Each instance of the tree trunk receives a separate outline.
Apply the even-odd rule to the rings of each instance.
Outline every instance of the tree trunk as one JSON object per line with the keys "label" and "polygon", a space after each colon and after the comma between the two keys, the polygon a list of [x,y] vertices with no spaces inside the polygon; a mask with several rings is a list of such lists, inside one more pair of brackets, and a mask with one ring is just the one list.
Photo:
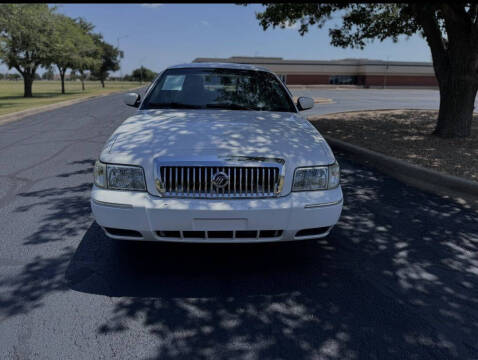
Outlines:
{"label": "tree trunk", "polygon": [[105,86],[105,84],[104,79],[100,79],[100,81],[102,85],[103,89]]}
{"label": "tree trunk", "polygon": [[[410,7],[415,19],[422,29],[431,51],[435,73],[439,83],[440,93],[440,104],[438,120],[433,134],[443,138],[452,138],[467,137],[471,135],[471,126],[475,99],[478,87],[478,43],[476,34],[478,26],[473,19],[476,15],[470,16],[463,8],[461,12],[449,4],[444,2],[439,4],[417,2]],[[446,37],[442,36],[446,30]],[[441,21],[438,14],[442,16]]]}
{"label": "tree trunk", "polygon": [[60,69],[61,86],[61,93],[64,94],[65,94],[65,83],[64,85],[65,77],[65,71],[61,71]]}
{"label": "tree trunk", "polygon": [[468,74],[457,74],[450,70],[444,79],[439,79],[440,87],[440,104],[437,124],[433,134],[443,138],[467,137],[471,135],[471,127],[475,100],[478,88],[478,83]]}
{"label": "tree trunk", "polygon": [[24,97],[32,97],[32,90],[33,76],[30,76],[26,71],[23,75],[24,83]]}
{"label": "tree trunk", "polygon": [[81,70],[79,70],[81,84],[82,86],[82,91],[85,91],[85,86],[84,82],[85,78],[84,72]]}

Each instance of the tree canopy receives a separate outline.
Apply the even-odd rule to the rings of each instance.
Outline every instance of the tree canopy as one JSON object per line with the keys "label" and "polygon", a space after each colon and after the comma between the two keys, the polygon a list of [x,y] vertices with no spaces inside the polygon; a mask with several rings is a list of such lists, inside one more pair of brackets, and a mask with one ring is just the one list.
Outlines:
{"label": "tree canopy", "polygon": [[110,71],[115,71],[119,70],[120,66],[120,60],[123,56],[123,52],[116,47],[104,41],[102,36],[99,34],[95,34],[93,38],[98,50],[98,56],[100,60],[99,64],[95,67],[91,73],[94,77],[101,81],[103,88],[104,86],[104,82],[107,78]]}
{"label": "tree canopy", "polygon": [[311,26],[321,28],[335,16],[342,19],[329,28],[330,41],[332,45],[342,47],[353,47],[363,49],[366,44],[376,39],[380,41],[391,38],[395,43],[401,35],[410,36],[418,32],[425,38],[430,48],[434,67],[440,90],[440,109],[435,134],[444,137],[465,137],[470,135],[472,116],[478,85],[478,3],[456,1],[447,3],[412,3],[408,4],[378,3],[264,3],[265,10],[255,14],[264,31],[271,27],[284,27],[299,23],[298,32],[302,35],[306,34]]}
{"label": "tree canopy", "polygon": [[86,72],[96,69],[101,65],[101,49],[99,49],[95,43],[94,39],[96,35],[93,33],[94,25],[81,18],[75,19],[76,23],[82,30],[83,34],[89,41],[80,41],[76,47],[78,56],[72,65],[72,70],[78,71],[82,85],[82,89],[85,90],[85,84]]}
{"label": "tree canopy", "polygon": [[129,77],[131,80],[136,81],[151,81],[156,77],[157,73],[145,67],[141,66],[142,67],[133,70],[131,75]]}
{"label": "tree canopy", "polygon": [[54,30],[53,23],[53,16],[54,8],[49,8],[47,4],[0,4],[0,57],[9,69],[14,68],[24,77],[24,96],[28,97],[32,95],[32,83],[35,77],[35,73],[39,66],[49,66],[51,59],[51,41]]}
{"label": "tree canopy", "polygon": [[108,71],[115,71],[119,69],[119,62],[118,58],[123,56],[123,52],[104,41],[101,34],[92,33],[94,26],[83,19],[73,19],[65,15],[56,13],[56,7],[50,7],[46,4],[0,4],[0,58],[10,69],[14,68],[22,75],[24,82],[24,97],[32,97],[32,81],[37,79],[36,72],[39,67],[49,68],[52,64],[58,68],[61,80],[61,91],[65,93],[64,80],[67,69],[78,71],[84,87],[85,72],[90,71],[95,73],[104,86],[104,81],[108,76]]}
{"label": "tree canopy", "polygon": [[61,82],[61,92],[65,93],[64,81],[66,72],[68,68],[76,70],[88,68],[92,68],[96,63],[93,57],[96,46],[91,35],[85,29],[82,25],[69,17],[59,14],[55,14],[53,42],[51,52],[51,62],[57,66],[60,74]]}

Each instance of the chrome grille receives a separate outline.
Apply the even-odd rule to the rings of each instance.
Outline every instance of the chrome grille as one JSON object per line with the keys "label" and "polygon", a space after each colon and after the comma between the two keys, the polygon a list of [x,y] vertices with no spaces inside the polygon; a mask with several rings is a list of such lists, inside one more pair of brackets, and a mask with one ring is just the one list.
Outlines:
{"label": "chrome grille", "polygon": [[[240,165],[198,164],[191,164],[184,165],[179,163],[171,164],[156,164],[156,183],[158,191],[164,196],[171,197],[204,198],[247,198],[270,197],[277,196],[280,192],[283,179],[282,169],[284,165],[277,163],[269,163],[259,162],[255,164]],[[218,173],[223,173],[229,180],[223,187],[217,186],[213,180]]]}

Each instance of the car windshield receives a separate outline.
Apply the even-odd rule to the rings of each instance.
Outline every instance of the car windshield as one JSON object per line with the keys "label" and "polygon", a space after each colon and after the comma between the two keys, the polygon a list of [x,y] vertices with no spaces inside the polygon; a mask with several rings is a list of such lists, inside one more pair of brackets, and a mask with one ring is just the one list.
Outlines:
{"label": "car windshield", "polygon": [[291,99],[284,87],[273,74],[263,71],[209,68],[179,68],[166,70],[162,75],[143,103],[142,109],[161,109],[165,108],[178,109],[217,109],[292,112],[297,112]]}

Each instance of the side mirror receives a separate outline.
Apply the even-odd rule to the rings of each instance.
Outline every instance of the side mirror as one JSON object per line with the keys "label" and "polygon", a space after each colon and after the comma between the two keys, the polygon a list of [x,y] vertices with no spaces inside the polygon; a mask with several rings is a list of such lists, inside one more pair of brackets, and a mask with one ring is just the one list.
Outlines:
{"label": "side mirror", "polygon": [[297,106],[299,110],[300,111],[307,110],[313,108],[314,104],[314,100],[312,98],[308,97],[299,97],[297,101]]}
{"label": "side mirror", "polygon": [[128,94],[124,95],[124,103],[129,106],[135,107],[139,107],[140,103],[141,97],[139,94],[135,93],[126,93]]}

